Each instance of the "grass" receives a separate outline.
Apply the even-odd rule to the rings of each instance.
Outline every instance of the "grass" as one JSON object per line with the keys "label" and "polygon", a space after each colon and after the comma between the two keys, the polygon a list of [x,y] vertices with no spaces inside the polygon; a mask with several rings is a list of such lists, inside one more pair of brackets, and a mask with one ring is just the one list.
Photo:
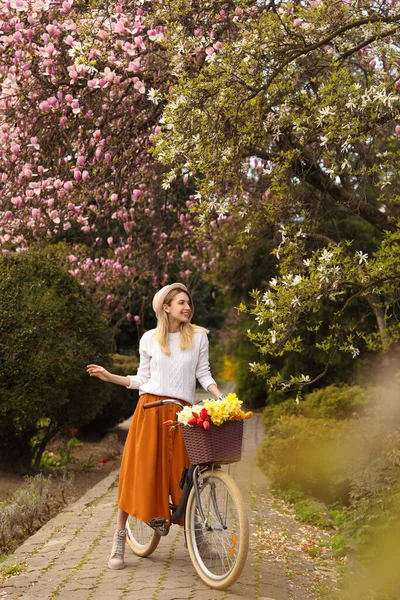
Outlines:
{"label": "grass", "polygon": [[314,594],[316,594],[319,600],[339,600],[339,595],[338,597],[339,589],[333,589],[331,585],[324,582],[318,582],[312,586],[312,590]]}
{"label": "grass", "polygon": [[5,578],[17,575],[22,572],[25,568],[24,564],[20,562],[14,562],[16,563],[11,563],[0,568],[0,572],[1,576]]}
{"label": "grass", "polygon": [[323,528],[332,528],[333,522],[330,514],[327,508],[315,506],[310,499],[307,499],[303,493],[292,488],[291,490],[279,491],[278,494],[285,502],[291,505],[294,510],[296,519],[305,524],[316,526]]}
{"label": "grass", "polygon": [[319,507],[314,505],[312,500],[307,498],[303,493],[294,489],[278,492],[279,496],[293,508],[295,518],[300,522],[309,525],[316,526],[323,529],[338,529],[339,533],[332,536],[327,540],[309,548],[307,552],[311,558],[317,557],[322,547],[330,549],[334,558],[341,558],[346,556],[349,552],[351,544],[350,538],[339,531],[345,523],[345,515],[344,510],[337,507],[336,505],[332,507]]}

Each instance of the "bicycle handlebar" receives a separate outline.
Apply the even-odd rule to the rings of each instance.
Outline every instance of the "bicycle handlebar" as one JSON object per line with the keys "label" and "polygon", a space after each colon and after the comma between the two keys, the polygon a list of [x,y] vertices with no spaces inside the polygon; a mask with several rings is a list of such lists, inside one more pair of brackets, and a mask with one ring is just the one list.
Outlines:
{"label": "bicycle handlebar", "polygon": [[143,403],[143,408],[146,409],[161,406],[163,405],[163,403],[160,399],[160,401],[155,401],[144,404]]}
{"label": "bicycle handlebar", "polygon": [[143,404],[143,408],[145,409],[159,407],[165,405],[163,404],[171,403],[175,404],[181,408],[182,410],[184,407],[182,403],[177,400],[173,399],[164,399],[162,400],[161,400],[150,402]]}

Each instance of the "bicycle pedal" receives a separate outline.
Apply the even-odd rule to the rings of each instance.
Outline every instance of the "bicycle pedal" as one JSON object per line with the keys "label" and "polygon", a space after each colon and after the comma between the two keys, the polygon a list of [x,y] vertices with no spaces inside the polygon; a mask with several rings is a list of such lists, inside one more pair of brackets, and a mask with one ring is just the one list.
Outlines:
{"label": "bicycle pedal", "polygon": [[165,519],[160,519],[154,518],[150,521],[149,526],[153,528],[163,527],[167,522],[167,520]]}

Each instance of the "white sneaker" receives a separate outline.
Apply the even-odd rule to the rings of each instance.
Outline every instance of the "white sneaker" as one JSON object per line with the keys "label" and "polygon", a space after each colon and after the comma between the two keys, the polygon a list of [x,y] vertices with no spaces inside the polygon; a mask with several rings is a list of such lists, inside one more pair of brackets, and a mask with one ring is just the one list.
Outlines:
{"label": "white sneaker", "polygon": [[113,544],[111,553],[110,558],[108,562],[108,568],[116,570],[125,568],[124,555],[125,551],[126,535],[126,529],[116,529],[113,540]]}

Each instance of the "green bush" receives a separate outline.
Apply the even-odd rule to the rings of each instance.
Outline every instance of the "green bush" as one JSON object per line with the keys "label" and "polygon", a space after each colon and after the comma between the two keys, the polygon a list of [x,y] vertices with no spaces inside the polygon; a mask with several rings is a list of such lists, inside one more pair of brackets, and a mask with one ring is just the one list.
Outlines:
{"label": "green bush", "polygon": [[349,486],[346,469],[343,468],[346,463],[346,453],[342,444],[345,431],[343,424],[335,420],[310,419],[303,416],[285,415],[269,430],[269,434],[261,443],[258,454],[258,463],[270,479],[273,486],[282,489],[290,489],[294,488],[327,502],[339,501],[348,502]]}
{"label": "green bush", "polygon": [[355,416],[370,402],[370,395],[363,389],[359,386],[340,385],[342,386],[330,385],[330,386],[314,391],[306,396],[301,405],[302,413],[306,416],[320,418],[336,419],[340,420]]}
{"label": "green bush", "polygon": [[[369,542],[371,535],[388,528],[399,519],[400,465],[400,424],[399,389],[394,386],[390,389],[372,388],[361,393],[357,387],[352,399],[346,396],[346,403],[340,394],[327,394],[333,401],[324,406],[320,401],[324,394],[310,394],[304,404],[312,418],[299,413],[299,405],[289,401],[278,406],[281,416],[270,427],[267,437],[260,446],[258,460],[261,467],[271,479],[273,485],[281,490],[296,489],[329,503],[336,502],[346,506],[343,527],[351,536],[356,545],[364,545]],[[341,418],[327,419],[323,414],[337,414]],[[359,410],[362,406],[362,410],[355,419],[353,409]],[[352,418],[342,419],[347,412]],[[335,413],[332,406],[340,409]],[[348,392],[353,388],[344,388]]]}
{"label": "green bush", "polygon": [[[102,383],[108,388],[109,398],[108,402],[104,405],[100,413],[92,420],[81,428],[79,432],[80,436],[95,436],[103,437],[108,431],[112,427],[131,416],[132,416],[138,400],[138,391],[128,389],[122,386]],[[110,356],[111,363],[110,368],[113,373],[124,375],[134,375],[138,367],[138,357],[131,355],[114,354]]]}
{"label": "green bush", "polygon": [[338,385],[331,385],[324,388],[316,390],[308,394],[301,400],[296,401],[295,399],[291,398],[276,405],[268,406],[263,410],[263,418],[264,424],[268,427],[275,423],[284,415],[302,415],[310,418],[323,419],[332,419],[341,420],[359,415],[372,401],[374,397],[374,390],[367,391],[359,386]]}
{"label": "green bush", "polygon": [[[267,413],[267,420],[270,425],[268,436],[260,446],[258,459],[260,465],[286,500],[293,504],[297,517],[303,521],[316,523],[324,515],[315,511],[315,503],[310,503],[304,495],[311,495],[329,504],[335,503],[334,507],[329,507],[328,514],[339,533],[328,543],[335,555],[342,556],[349,551],[357,553],[357,560],[352,560],[353,565],[360,563],[359,572],[351,573],[340,597],[347,600],[362,598],[385,600],[397,598],[400,581],[397,567],[400,556],[398,541],[400,529],[400,391],[395,382],[385,387],[377,387],[366,390],[344,386],[338,390],[329,388],[310,395],[298,405],[294,401],[282,403],[277,411]],[[391,373],[390,381],[396,380]],[[327,419],[326,415],[336,417]]]}
{"label": "green bush", "polygon": [[0,257],[0,450],[3,462],[12,462],[14,469],[21,463],[26,470],[39,465],[41,456],[48,442],[58,433],[73,428],[77,428],[93,419],[109,401],[109,389],[101,382],[88,377],[85,366],[91,361],[106,365],[110,342],[108,327],[89,294],[72,276],[42,252],[31,251],[18,254],[8,254]]}
{"label": "green bush", "polygon": [[282,416],[301,415],[300,405],[296,403],[295,399],[291,398],[275,405],[267,405],[263,410],[262,416],[264,424],[268,429],[278,421]]}

